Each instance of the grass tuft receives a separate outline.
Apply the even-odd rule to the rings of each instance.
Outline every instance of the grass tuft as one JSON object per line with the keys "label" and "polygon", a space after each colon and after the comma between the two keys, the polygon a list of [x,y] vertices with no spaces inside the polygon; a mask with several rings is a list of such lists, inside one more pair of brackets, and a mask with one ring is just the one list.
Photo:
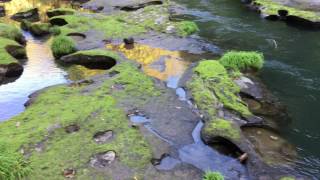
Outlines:
{"label": "grass tuft", "polygon": [[192,34],[198,31],[199,31],[199,29],[195,22],[189,21],[182,21],[177,24],[177,30],[179,35],[183,36],[187,36]]}
{"label": "grass tuft", "polygon": [[215,172],[207,171],[204,176],[203,179],[204,180],[224,180],[224,179],[223,175],[219,172]]}
{"label": "grass tuft", "polygon": [[31,168],[29,167],[29,163],[25,160],[21,154],[15,152],[11,152],[5,143],[0,143],[0,179],[3,180],[19,180],[31,173]]}
{"label": "grass tuft", "polygon": [[59,58],[65,55],[67,55],[76,52],[76,47],[75,43],[72,38],[65,36],[58,36],[54,38],[52,43],[51,46],[52,51],[55,58]]}
{"label": "grass tuft", "polygon": [[244,51],[231,51],[229,52],[228,52],[221,57],[219,61],[225,68],[234,70],[239,71],[254,70],[258,70],[262,68],[263,67],[264,59],[263,54],[261,53],[249,51],[248,52]]}

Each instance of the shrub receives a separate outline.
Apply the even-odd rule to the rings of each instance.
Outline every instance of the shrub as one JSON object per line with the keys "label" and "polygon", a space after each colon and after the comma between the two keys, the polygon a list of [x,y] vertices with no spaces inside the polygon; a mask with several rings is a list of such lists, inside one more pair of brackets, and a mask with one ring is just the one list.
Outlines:
{"label": "shrub", "polygon": [[223,175],[219,172],[213,172],[209,171],[207,172],[206,172],[203,178],[203,180],[224,180],[224,179]]}
{"label": "shrub", "polygon": [[51,46],[52,52],[55,58],[59,58],[65,55],[67,55],[75,52],[76,51],[76,47],[75,43],[72,38],[65,36],[58,36],[54,38],[52,43]]}
{"label": "shrub", "polygon": [[27,161],[25,161],[22,155],[18,153],[10,152],[7,147],[6,144],[1,143],[0,146],[0,179],[7,180],[17,180],[21,179],[29,174],[30,174],[31,170]]}
{"label": "shrub", "polygon": [[263,54],[261,53],[249,51],[248,52],[244,51],[231,51],[229,52],[228,52],[221,57],[219,61],[225,68],[235,70],[241,71],[252,70],[258,70],[262,68],[263,66],[264,61]]}
{"label": "shrub", "polygon": [[177,24],[177,30],[179,35],[183,36],[187,36],[192,34],[198,31],[199,29],[195,22],[189,21],[182,21]]}

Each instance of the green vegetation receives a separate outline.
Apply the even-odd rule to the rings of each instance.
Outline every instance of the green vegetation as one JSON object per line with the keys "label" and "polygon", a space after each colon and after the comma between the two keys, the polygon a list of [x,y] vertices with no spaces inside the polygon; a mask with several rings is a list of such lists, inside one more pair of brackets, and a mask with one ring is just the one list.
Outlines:
{"label": "green vegetation", "polygon": [[65,36],[59,35],[61,36],[54,37],[53,41],[52,42],[51,47],[53,54],[55,58],[59,58],[65,55],[67,55],[76,52],[76,45],[72,38]]}
{"label": "green vegetation", "polygon": [[228,52],[221,57],[219,61],[225,68],[230,69],[237,71],[244,71],[253,69],[254,70],[258,70],[262,68],[263,67],[264,59],[262,54],[260,53],[255,52],[239,51],[232,51]]}
{"label": "green vegetation", "polygon": [[[130,167],[134,172],[141,172],[150,163],[151,155],[151,151],[149,145],[141,135],[139,130],[128,125],[128,120],[126,114],[118,105],[120,101],[130,98],[138,98],[142,99],[140,103],[146,102],[148,98],[155,95],[158,91],[154,86],[152,80],[131,64],[127,63],[122,63],[109,70],[109,72],[115,71],[120,72],[114,76],[92,86],[87,84],[62,85],[49,88],[39,94],[32,104],[26,111],[10,120],[0,124],[0,142],[4,142],[10,144],[8,151],[13,153],[23,150],[25,154],[28,154],[30,162],[29,166],[34,171],[27,177],[30,179],[49,179],[60,180],[64,179],[62,173],[64,169],[71,168],[76,169],[76,179],[90,179],[94,177],[98,179],[111,175],[103,171],[90,167],[88,163],[91,157],[97,153],[104,152],[111,150],[115,151],[117,155],[117,160],[119,164]],[[112,130],[115,135],[110,142],[103,144],[98,144],[92,139],[95,133],[106,130]],[[76,124],[80,127],[79,131],[70,134],[65,131],[65,127],[72,124]],[[117,84],[124,85],[124,89],[116,90],[112,87]]]}
{"label": "green vegetation", "polygon": [[13,40],[5,38],[0,37],[0,65],[7,65],[13,63],[18,63],[18,61],[7,52],[6,47],[9,46],[16,46],[18,50],[19,49],[23,49],[23,47],[18,44],[18,43]]}
{"label": "green vegetation", "polygon": [[291,177],[284,177],[280,178],[280,180],[295,180],[295,178]]}
{"label": "green vegetation", "polygon": [[198,31],[199,31],[199,29],[195,22],[189,21],[182,21],[177,24],[177,26],[178,34],[183,36],[187,36],[192,34]]}
{"label": "green vegetation", "polygon": [[[138,13],[126,12],[122,12],[107,16],[102,14],[84,14],[78,13],[71,15],[65,15],[55,16],[50,19],[50,21],[53,25],[59,22],[66,22],[67,24],[60,27],[63,35],[76,32],[81,33],[85,32],[89,30],[95,30],[103,33],[105,37],[103,38],[123,38],[132,36],[144,33],[150,30],[161,32],[166,32],[166,28],[169,26],[174,26],[177,31],[177,35],[186,36],[191,34],[198,30],[198,29],[195,23],[189,21],[175,22],[171,22],[169,19],[169,14],[168,7],[164,6],[148,6]],[[160,16],[162,21],[157,20]]]}
{"label": "green vegetation", "polygon": [[203,131],[204,134],[212,136],[217,136],[227,138],[236,141],[240,139],[240,129],[234,125],[233,125],[231,121],[226,120],[222,119],[214,119],[206,123],[204,128]]}
{"label": "green vegetation", "polygon": [[8,149],[8,144],[2,143],[0,143],[0,179],[3,180],[19,180],[31,173],[31,169],[28,165],[28,162],[23,158],[22,154],[21,154],[14,152],[10,152]]}
{"label": "green vegetation", "polygon": [[18,41],[22,39],[23,37],[21,30],[16,27],[15,26],[6,24],[0,23],[0,37],[2,37],[13,40]]}
{"label": "green vegetation", "polygon": [[35,23],[31,25],[30,28],[30,32],[34,35],[39,36],[49,34],[50,32],[51,25],[48,23]]}
{"label": "green vegetation", "polygon": [[226,70],[218,61],[212,60],[207,60],[199,63],[199,65],[194,69],[194,73],[192,80],[188,83],[188,87],[190,90],[194,98],[195,102],[201,111],[210,115],[211,116],[215,115],[215,110],[217,102],[216,99],[224,105],[224,107],[237,112],[241,115],[245,117],[252,115],[245,103],[236,95],[240,92],[240,88],[230,79]]}
{"label": "green vegetation", "polygon": [[220,172],[215,172],[207,171],[204,176],[203,179],[204,180],[224,180],[224,178]]}
{"label": "green vegetation", "polygon": [[91,50],[88,50],[78,51],[72,54],[69,55],[78,55],[95,56],[105,56],[110,57],[116,60],[120,60],[120,56],[115,52],[109,50],[101,49],[95,49]]}
{"label": "green vegetation", "polygon": [[278,11],[280,10],[284,10],[288,11],[288,15],[297,16],[315,22],[320,21],[320,17],[316,12],[310,11],[302,10],[292,7],[285,6],[271,0],[254,0],[253,3],[255,3],[263,7],[264,8],[260,8],[262,13],[264,14],[271,15],[278,15]]}

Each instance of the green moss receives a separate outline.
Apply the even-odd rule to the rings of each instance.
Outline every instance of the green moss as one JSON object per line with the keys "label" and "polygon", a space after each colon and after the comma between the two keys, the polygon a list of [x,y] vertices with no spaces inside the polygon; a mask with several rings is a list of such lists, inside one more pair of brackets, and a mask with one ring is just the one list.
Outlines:
{"label": "green moss", "polygon": [[29,29],[32,34],[39,36],[43,35],[48,34],[50,33],[50,29],[51,25],[48,23],[33,23],[32,25],[31,23],[30,29]]}
{"label": "green moss", "polygon": [[110,57],[116,60],[120,60],[120,56],[115,52],[103,49],[92,49],[94,50],[90,50],[78,51],[70,55],[79,55],[96,56],[105,56]]}
{"label": "green moss", "polygon": [[194,22],[190,21],[182,21],[178,23],[177,22],[177,26],[178,34],[182,36],[187,36],[192,34],[200,30],[199,29],[198,27]]}
{"label": "green moss", "polygon": [[0,23],[0,37],[2,37],[13,40],[17,41],[20,40],[23,36],[21,30],[16,27],[15,26],[6,24]]}
{"label": "green moss", "polygon": [[18,63],[18,61],[7,52],[6,47],[10,45],[10,46],[14,46],[21,47],[19,44],[14,41],[10,39],[0,37],[0,65],[7,65],[13,63]]}
{"label": "green moss", "polygon": [[201,111],[207,112],[209,115],[213,116],[215,111],[212,109],[215,109],[217,103],[214,97],[220,101],[224,106],[226,108],[233,110],[237,112],[241,115],[245,117],[252,115],[248,108],[245,104],[237,95],[240,91],[240,89],[230,78],[225,68],[217,61],[210,60],[200,62],[198,66],[194,70],[194,74],[191,81],[188,84],[189,90],[190,88],[192,94],[195,98],[195,102]]}
{"label": "green moss", "polygon": [[281,10],[286,10],[288,11],[288,15],[297,16],[315,22],[320,21],[320,16],[315,12],[311,11],[301,10],[297,8],[285,6],[271,0],[254,0],[253,2],[263,7],[262,9],[261,7],[261,11],[263,14],[272,15],[278,15],[278,11]]}
{"label": "green moss", "polygon": [[[62,171],[67,168],[74,168],[77,172],[76,177],[80,179],[102,178],[107,176],[104,172],[91,168],[88,163],[94,154],[111,150],[115,151],[117,155],[117,160],[123,165],[128,166],[133,170],[138,172],[150,163],[151,155],[151,151],[149,145],[141,135],[138,129],[133,128],[128,125],[128,119],[125,112],[118,107],[118,101],[122,98],[126,99],[132,96],[152,96],[157,91],[154,86],[151,79],[129,63],[122,63],[109,71],[119,71],[120,73],[95,85],[95,87],[87,89],[87,85],[78,85],[68,86],[64,85],[52,87],[39,94],[33,104],[26,109],[26,111],[10,120],[0,124],[0,140],[10,144],[10,152],[16,152],[23,148],[25,153],[30,154],[30,166],[34,171],[27,177],[30,179],[64,179]],[[115,135],[111,141],[105,144],[97,144],[93,139],[94,134],[98,131],[112,130]],[[80,126],[80,130],[71,134],[66,133],[64,127],[72,124],[76,124]],[[124,90],[114,91],[112,87],[120,83],[126,86]],[[40,143],[44,146],[41,152],[35,150],[35,145]],[[127,94],[130,89],[135,92]],[[21,123],[19,127],[16,126],[17,122]]]}
{"label": "green moss", "polygon": [[224,178],[220,172],[215,172],[207,171],[204,176],[203,179],[204,180],[224,180]]}
{"label": "green moss", "polygon": [[32,172],[30,167],[28,166],[28,162],[25,160],[21,154],[15,152],[11,152],[8,147],[8,144],[2,143],[0,143],[0,179],[5,180],[14,180],[21,179],[26,176]]}
{"label": "green moss", "polygon": [[252,69],[254,70],[258,70],[262,68],[263,66],[264,60],[263,55],[262,53],[246,51],[231,51],[229,52],[228,52],[221,57],[219,61],[225,68],[230,69],[237,71],[244,71]]}
{"label": "green moss", "polygon": [[177,35],[186,36],[194,32],[198,29],[195,23],[187,21],[179,22],[171,22],[169,19],[169,11],[167,6],[164,5],[160,6],[149,6],[140,11],[132,12],[121,12],[112,14],[107,16],[102,14],[83,14],[78,12],[72,15],[64,15],[52,17],[50,20],[53,24],[57,20],[63,20],[67,22],[67,25],[62,26],[61,29],[62,34],[66,35],[66,34],[74,32],[85,32],[89,30],[95,30],[104,33],[104,38],[123,38],[141,34],[150,31],[166,32],[167,26],[174,26],[177,31]]}
{"label": "green moss", "polygon": [[280,178],[280,180],[295,180],[295,178],[291,177],[284,177]]}
{"label": "green moss", "polygon": [[203,133],[208,135],[212,134],[214,136],[218,136],[227,138],[236,141],[240,139],[240,129],[231,123],[231,121],[229,121],[222,119],[214,119],[208,122],[207,122],[203,130],[205,132]]}
{"label": "green moss", "polygon": [[76,47],[75,43],[72,38],[65,36],[59,35],[61,36],[54,37],[53,41],[52,42],[51,47],[53,54],[56,58],[59,58],[65,55],[67,55],[75,52],[76,51]]}

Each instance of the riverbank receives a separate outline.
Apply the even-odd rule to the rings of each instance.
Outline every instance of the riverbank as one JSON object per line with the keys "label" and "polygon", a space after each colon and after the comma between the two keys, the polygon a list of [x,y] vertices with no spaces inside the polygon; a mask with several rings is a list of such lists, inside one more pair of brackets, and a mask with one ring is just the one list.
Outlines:
{"label": "riverbank", "polygon": [[[208,60],[197,63],[203,56],[212,58],[215,48],[202,40],[189,36],[198,30],[196,25],[189,21],[171,21],[168,2],[161,4],[130,4],[119,6],[111,15],[86,13],[74,11],[70,14],[61,14],[61,8],[58,16],[54,16],[49,20],[52,26],[57,25],[52,45],[53,54],[61,65],[77,64],[90,68],[106,70],[104,74],[91,79],[49,88],[32,95],[25,112],[1,124],[2,131],[1,138],[12,153],[19,152],[29,161],[22,166],[22,171],[32,178],[40,179],[46,177],[61,179],[68,177],[83,179],[106,177],[117,179],[135,178],[158,179],[200,179],[206,170],[217,171],[227,179],[244,178],[268,178],[301,177],[285,162],[278,159],[269,159],[270,156],[278,155],[283,145],[291,146],[275,132],[268,131],[277,127],[264,122],[268,120],[253,115],[256,111],[269,107],[259,83],[250,77],[248,72],[254,72],[261,68],[263,63],[263,56],[254,52],[234,52],[230,61],[227,54],[219,60]],[[256,152],[263,149],[245,135],[252,136],[251,131],[268,139],[270,145],[266,148],[268,152],[273,151],[271,155],[260,154]],[[200,120],[205,122],[201,137],[207,145],[198,146],[191,134]],[[211,161],[206,161],[205,152],[213,153],[217,151],[209,146],[222,149]],[[174,93],[179,89],[187,92],[189,101],[183,100]],[[291,158],[295,158],[295,152],[291,149],[283,154]],[[274,116],[274,111],[263,111],[262,115]],[[259,106],[249,106],[242,100],[246,99]],[[221,168],[221,163],[227,161],[230,166]],[[197,158],[202,156],[203,162],[196,162]],[[8,142],[7,137],[15,142]],[[190,63],[195,68],[189,68]],[[176,71],[177,66],[182,70]],[[240,94],[245,95],[241,100]]]}

